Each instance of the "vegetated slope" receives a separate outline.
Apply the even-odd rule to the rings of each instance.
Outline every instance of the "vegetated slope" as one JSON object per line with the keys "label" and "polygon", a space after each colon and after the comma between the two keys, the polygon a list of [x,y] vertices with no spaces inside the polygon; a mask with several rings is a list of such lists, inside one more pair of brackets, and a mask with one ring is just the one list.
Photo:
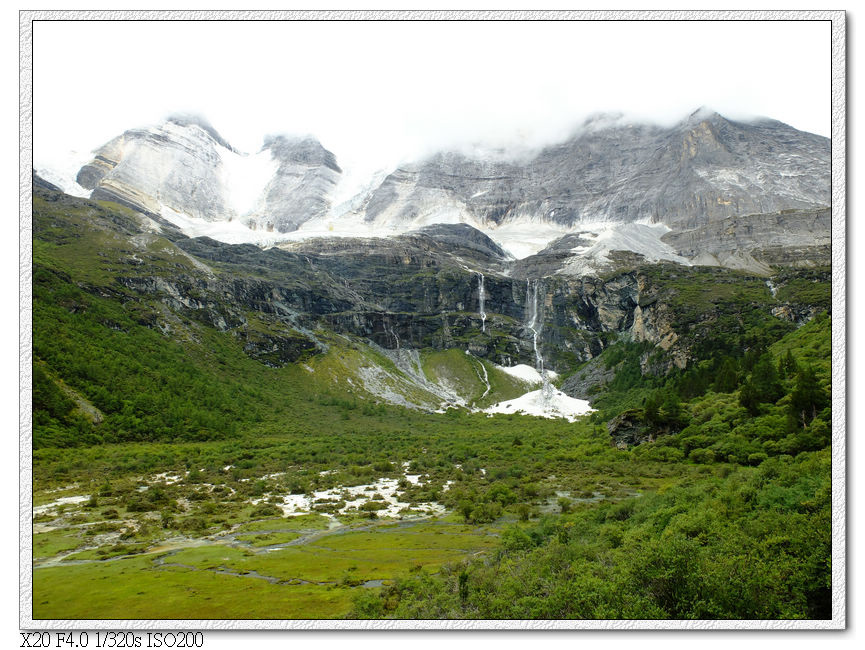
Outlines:
{"label": "vegetated slope", "polygon": [[[728,270],[637,264],[604,278],[547,278],[535,284],[492,271],[486,279],[486,322],[481,317],[479,290],[487,264],[501,270],[501,255],[487,244],[459,245],[447,228],[390,241],[377,248],[374,242],[344,242],[357,256],[340,255],[344,247],[320,252],[268,250],[187,238],[165,224],[111,203],[96,203],[37,188],[34,204],[34,356],[39,371],[36,377],[37,445],[89,440],[202,439],[232,435],[239,426],[292,411],[289,396],[334,391],[338,399],[383,401],[398,405],[436,409],[448,404],[480,407],[515,397],[520,389],[493,364],[534,363],[533,338],[526,319],[535,307],[543,327],[536,341],[549,366],[564,375],[623,336],[647,345],[639,364],[649,379],[706,359],[713,349],[743,350],[761,330],[775,338],[829,303],[818,291],[827,274],[819,269],[783,271],[775,278],[774,297],[764,279]],[[439,358],[453,367],[439,373],[418,352],[423,349],[470,351]],[[43,443],[44,427],[51,428],[50,443]]]}
{"label": "vegetated slope", "polygon": [[[161,236],[142,234],[135,215],[114,204],[101,205],[78,202],[44,202],[37,196],[34,213],[34,447],[130,440],[197,440],[234,435],[245,426],[261,420],[269,411],[276,411],[298,391],[288,371],[275,378],[275,371],[244,355],[240,344],[216,332],[212,325],[178,315],[156,300],[150,300],[122,286],[116,276],[135,276],[145,266],[149,275],[168,278],[201,273],[192,261]],[[60,382],[88,400],[101,415],[91,418],[64,395]],[[99,229],[100,220],[109,218],[116,229]],[[314,348],[308,341],[300,338],[299,353]],[[134,236],[141,238],[139,247],[131,244]]]}
{"label": "vegetated slope", "polygon": [[[236,252],[229,263],[214,259],[201,260],[181,248],[197,249],[181,235],[143,215],[113,203],[75,199],[51,190],[37,190],[34,200],[34,447],[138,440],[203,440],[235,436],[262,422],[292,421],[301,409],[307,422],[327,423],[340,416],[337,406],[384,402],[416,408],[437,409],[446,403],[468,405],[515,397],[524,388],[489,362],[461,352],[436,361],[443,385],[428,377],[417,351],[381,348],[369,336],[359,337],[321,329],[313,314],[317,308],[333,313],[347,311],[360,300],[326,271],[309,271],[304,256],[276,251],[276,260],[251,246],[251,264]],[[448,390],[447,382],[459,376],[459,384]],[[380,328],[384,343],[389,335]]]}
{"label": "vegetated slope", "polygon": [[[722,356],[719,371],[705,374],[713,360],[705,359],[692,376],[668,377],[663,390],[649,393],[635,384],[611,384],[610,392],[644,394],[641,406],[607,425],[622,459],[635,464],[695,465],[702,468],[701,477],[618,503],[562,505],[562,515],[514,525],[505,530],[497,554],[452,565],[435,576],[421,575],[401,580],[377,594],[358,595],[353,616],[380,618],[601,618],[758,619],[831,617],[831,479],[828,351],[830,320],[825,313],[768,346],[753,346],[742,356]],[[701,393],[692,399],[682,399],[687,390]]]}
{"label": "vegetated slope", "polygon": [[508,529],[503,535],[499,552],[491,557],[450,566],[435,576],[421,575],[400,580],[376,594],[359,594],[352,617],[438,619],[787,619],[831,617],[830,555],[831,545],[829,508],[831,482],[828,452],[804,453],[789,461],[771,460],[757,468],[731,467],[725,477],[710,474],[692,484],[616,504],[602,505]]}

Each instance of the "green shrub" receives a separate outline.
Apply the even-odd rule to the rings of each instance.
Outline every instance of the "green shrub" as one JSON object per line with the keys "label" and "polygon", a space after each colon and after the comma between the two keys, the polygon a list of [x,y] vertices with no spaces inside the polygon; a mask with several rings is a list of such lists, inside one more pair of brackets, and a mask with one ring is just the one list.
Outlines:
{"label": "green shrub", "polygon": [[251,515],[253,517],[266,517],[282,515],[282,510],[278,507],[272,504],[266,503],[261,503],[252,510]]}
{"label": "green shrub", "polygon": [[700,449],[694,449],[689,453],[688,458],[693,462],[700,464],[710,464],[715,462],[715,452],[711,449],[704,448]]}

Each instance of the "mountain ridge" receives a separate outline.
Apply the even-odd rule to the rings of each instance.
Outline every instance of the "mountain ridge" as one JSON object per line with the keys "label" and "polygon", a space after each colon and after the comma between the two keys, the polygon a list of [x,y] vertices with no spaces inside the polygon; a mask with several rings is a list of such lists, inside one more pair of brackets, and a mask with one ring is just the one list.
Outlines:
{"label": "mountain ridge", "polygon": [[[566,140],[521,157],[442,151],[398,167],[360,195],[334,205],[343,174],[336,155],[311,136],[267,136],[258,154],[240,154],[205,120],[191,116],[171,117],[161,126],[129,130],[96,150],[94,158],[79,170],[76,180],[96,199],[108,199],[166,218],[191,236],[206,235],[221,241],[269,246],[282,242],[339,237],[387,237],[438,224],[469,224],[519,259],[543,253],[564,237],[586,231],[606,245],[573,247],[568,257],[560,245],[555,253],[562,261],[551,273],[599,273],[615,264],[609,254],[616,246],[649,259],[724,265],[734,251],[746,260],[753,250],[787,246],[792,239],[797,251],[808,241],[820,242],[805,255],[820,264],[826,260],[823,247],[829,238],[829,218],[805,221],[784,215],[819,211],[829,206],[829,140],[767,118],[748,122],[733,121],[702,107],[671,127],[628,121],[614,113],[592,116]],[[718,233],[718,225],[733,218],[740,225],[755,218],[762,240],[738,236],[733,252]],[[765,227],[771,214],[781,215],[773,229]],[[784,255],[774,255],[775,263],[783,263]]]}

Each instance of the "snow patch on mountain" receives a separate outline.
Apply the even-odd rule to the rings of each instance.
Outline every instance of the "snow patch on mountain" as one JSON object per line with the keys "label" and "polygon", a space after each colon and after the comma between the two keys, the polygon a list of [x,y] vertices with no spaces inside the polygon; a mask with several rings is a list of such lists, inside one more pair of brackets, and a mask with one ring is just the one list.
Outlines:
{"label": "snow patch on mountain", "polygon": [[280,241],[303,241],[308,239],[334,237],[365,238],[383,238],[402,233],[402,229],[395,229],[383,228],[365,221],[360,214],[352,212],[338,217],[330,215],[310,220],[300,225],[296,231],[285,233],[280,237]]}
{"label": "snow patch on mountain", "polygon": [[34,169],[40,177],[60,188],[64,193],[81,198],[89,198],[90,190],[85,189],[76,182],[76,177],[80,168],[92,159],[94,153],[90,152],[67,151],[49,158],[41,157],[34,161]]}
{"label": "snow patch on mountain", "polygon": [[564,418],[573,423],[578,417],[594,411],[586,400],[573,398],[556,389],[552,389],[550,396],[545,396],[543,388],[525,394],[515,399],[497,403],[483,411],[491,415],[503,413],[508,414],[521,413],[553,419]]}
{"label": "snow patch on mountain", "polygon": [[272,156],[270,151],[262,150],[255,154],[244,154],[220,147],[217,150],[220,156],[224,172],[225,191],[227,202],[237,215],[244,215],[252,211],[256,202],[279,167],[279,163]]}
{"label": "snow patch on mountain", "polygon": [[[524,382],[531,384],[538,384],[542,383],[543,379],[540,373],[536,368],[526,364],[518,364],[513,366],[496,366],[497,369]],[[558,379],[558,374],[553,371],[547,370],[547,375],[552,380]]]}
{"label": "snow patch on mountain", "polygon": [[230,244],[243,244],[250,243],[266,248],[274,245],[280,240],[280,233],[274,233],[253,230],[238,220],[218,221],[208,221],[185,214],[166,206],[162,206],[159,215],[172,224],[180,228],[183,233],[190,237],[208,237],[217,241]]}
{"label": "snow patch on mountain", "polygon": [[380,169],[370,172],[362,168],[348,167],[343,170],[342,175],[332,194],[331,201],[331,207],[328,217],[337,218],[350,213],[361,212],[377,187],[382,183],[389,173],[388,169]]}
{"label": "snow patch on mountain", "polygon": [[662,236],[671,230],[668,226],[659,223],[653,224],[645,222],[625,223],[615,223],[604,222],[600,223],[580,225],[576,231],[583,233],[582,238],[592,240],[591,245],[572,248],[573,257],[565,263],[562,273],[580,275],[596,270],[610,263],[609,254],[613,251],[620,250],[629,251],[642,255],[650,262],[657,262],[663,260],[670,261],[685,265],[689,265],[689,260],[677,254],[673,248],[661,240]]}
{"label": "snow patch on mountain", "polygon": [[510,221],[497,227],[492,228],[482,225],[476,226],[516,259],[522,259],[538,253],[550,243],[573,229],[554,223],[534,218],[527,218],[518,220]]}

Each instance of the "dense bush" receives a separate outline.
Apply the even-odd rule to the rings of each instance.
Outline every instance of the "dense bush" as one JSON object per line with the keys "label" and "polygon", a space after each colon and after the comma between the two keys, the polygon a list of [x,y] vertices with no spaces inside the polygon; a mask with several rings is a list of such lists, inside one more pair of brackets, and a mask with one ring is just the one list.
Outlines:
{"label": "dense bush", "polygon": [[375,598],[365,593],[357,598],[353,617],[562,619],[575,618],[728,618],[732,619],[827,618],[831,616],[829,503],[831,490],[830,455],[825,452],[801,454],[794,459],[764,459],[758,468],[742,467],[726,475],[653,495],[556,517],[547,517],[534,524],[516,524],[504,529],[499,552],[493,559],[467,561],[433,576],[422,574],[397,581]]}

